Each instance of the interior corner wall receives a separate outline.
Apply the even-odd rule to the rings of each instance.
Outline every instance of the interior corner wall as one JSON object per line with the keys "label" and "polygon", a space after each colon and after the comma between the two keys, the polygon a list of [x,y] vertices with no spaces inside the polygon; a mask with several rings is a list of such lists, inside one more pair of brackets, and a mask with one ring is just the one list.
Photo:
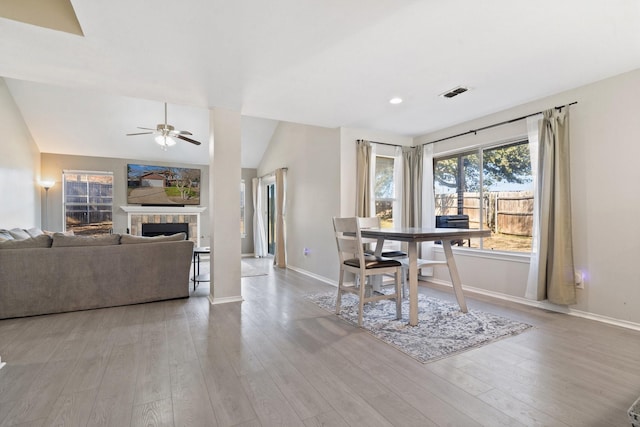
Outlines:
{"label": "interior corner wall", "polygon": [[[200,165],[147,161],[141,160],[70,155],[46,153],[41,154],[41,168],[43,179],[55,180],[56,184],[49,190],[49,204],[47,212],[48,217],[46,222],[50,231],[62,231],[63,229],[62,178],[63,170],[79,170],[112,172],[114,177],[113,188],[113,228],[115,233],[124,234],[127,230],[127,215],[120,207],[127,204],[127,163],[138,164],[194,168],[201,169],[201,184],[200,205],[209,207],[209,166]],[[210,236],[209,227],[209,222],[201,219],[200,237],[201,241],[209,241]],[[206,218],[207,211],[203,214]]]}
{"label": "interior corner wall", "polygon": [[[280,122],[258,168],[258,176],[263,176],[272,172],[278,168],[287,167],[286,226],[287,261],[289,267],[303,271],[332,280],[337,280],[338,272],[338,262],[331,218],[340,214],[340,135],[339,129],[334,129],[284,122]],[[310,249],[308,255],[303,255],[304,248]]]}
{"label": "interior corner wall", "polygon": [[257,177],[257,169],[243,168],[241,172],[241,178],[245,183],[245,237],[241,239],[241,252],[243,255],[254,254],[253,229],[253,216],[254,212],[252,179]]}
{"label": "interior corner wall", "polygon": [[[576,105],[570,107],[571,194],[574,259],[575,268],[584,274],[585,289],[577,289],[578,303],[570,308],[595,316],[640,324],[640,314],[637,303],[640,299],[640,289],[635,265],[640,258],[640,200],[634,189],[638,182],[637,161],[640,157],[640,145],[637,141],[640,111],[640,69],[542,99],[415,139],[415,143],[423,143],[577,101]],[[493,257],[481,258],[463,255],[457,258],[463,285],[523,298],[529,264],[520,260],[506,260]],[[492,141],[498,141],[517,135],[526,135],[525,120],[513,124],[436,144],[434,148],[435,154]],[[450,281],[445,272],[436,273],[441,280]]]}
{"label": "interior corner wall", "polygon": [[0,153],[0,182],[2,189],[0,193],[0,228],[22,228],[41,227],[41,218],[40,209],[44,192],[38,184],[40,180],[40,153],[8,88],[4,79],[0,77],[0,136]]}

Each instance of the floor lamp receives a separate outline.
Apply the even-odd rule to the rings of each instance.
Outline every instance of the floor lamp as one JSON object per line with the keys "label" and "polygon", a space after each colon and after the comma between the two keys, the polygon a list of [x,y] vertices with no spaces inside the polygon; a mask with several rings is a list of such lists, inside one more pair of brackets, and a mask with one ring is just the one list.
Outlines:
{"label": "floor lamp", "polygon": [[48,193],[49,189],[56,183],[53,181],[41,181],[40,184],[43,189],[44,187],[45,193],[45,197],[44,218],[45,220],[42,228],[46,230],[48,227]]}

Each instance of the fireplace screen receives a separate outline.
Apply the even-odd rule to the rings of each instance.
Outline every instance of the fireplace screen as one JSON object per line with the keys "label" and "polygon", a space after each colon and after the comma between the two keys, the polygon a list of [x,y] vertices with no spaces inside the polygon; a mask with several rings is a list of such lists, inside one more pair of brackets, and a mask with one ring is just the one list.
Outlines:
{"label": "fireplace screen", "polygon": [[189,223],[142,223],[142,235],[150,237],[161,235],[169,235],[182,232],[186,233],[186,239],[189,239]]}

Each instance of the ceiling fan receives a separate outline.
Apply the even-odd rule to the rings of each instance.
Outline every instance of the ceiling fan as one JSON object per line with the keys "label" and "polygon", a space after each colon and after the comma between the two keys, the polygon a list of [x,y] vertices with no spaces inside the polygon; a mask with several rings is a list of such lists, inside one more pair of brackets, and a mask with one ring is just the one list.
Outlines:
{"label": "ceiling fan", "polygon": [[201,145],[201,142],[197,141],[186,136],[187,135],[191,136],[193,133],[182,130],[175,130],[174,126],[167,124],[167,104],[165,101],[164,106],[164,123],[157,125],[156,129],[142,127],[138,127],[138,129],[146,130],[147,132],[132,133],[126,134],[127,136],[151,134],[156,134],[155,141],[165,150],[169,147],[176,144],[175,138],[189,142],[195,145]]}

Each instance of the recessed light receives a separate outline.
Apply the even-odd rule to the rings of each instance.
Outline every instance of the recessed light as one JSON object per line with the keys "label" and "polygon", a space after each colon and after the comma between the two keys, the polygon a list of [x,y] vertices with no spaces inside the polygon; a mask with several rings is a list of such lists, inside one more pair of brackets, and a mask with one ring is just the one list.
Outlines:
{"label": "recessed light", "polygon": [[388,101],[392,104],[399,104],[403,102],[402,98],[396,97],[392,98]]}

